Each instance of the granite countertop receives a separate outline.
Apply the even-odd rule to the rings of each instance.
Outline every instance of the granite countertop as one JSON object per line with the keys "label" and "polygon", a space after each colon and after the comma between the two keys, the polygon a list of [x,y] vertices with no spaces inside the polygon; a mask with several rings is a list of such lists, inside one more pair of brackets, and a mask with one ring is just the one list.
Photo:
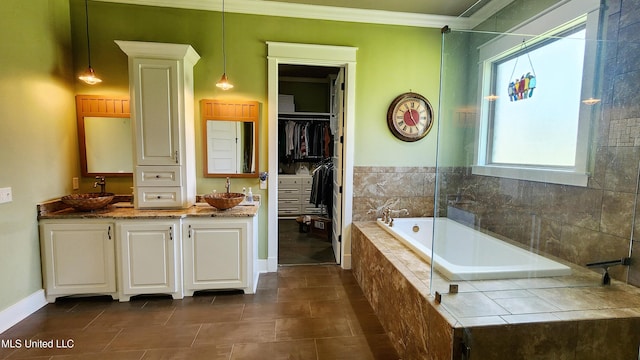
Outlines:
{"label": "granite countertop", "polygon": [[131,205],[121,201],[113,203],[102,209],[91,211],[78,211],[61,203],[58,199],[38,204],[38,220],[51,219],[86,219],[95,218],[132,219],[163,219],[193,217],[252,217],[257,215],[260,205],[260,201],[255,201],[251,203],[244,202],[233,208],[225,210],[219,210],[206,203],[197,203],[189,208],[160,210],[152,209],[136,209]]}

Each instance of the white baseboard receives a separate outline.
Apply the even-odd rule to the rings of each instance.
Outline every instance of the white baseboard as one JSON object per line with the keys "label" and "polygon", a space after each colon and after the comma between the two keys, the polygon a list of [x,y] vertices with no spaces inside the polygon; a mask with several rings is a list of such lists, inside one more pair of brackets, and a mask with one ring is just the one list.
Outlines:
{"label": "white baseboard", "polygon": [[267,272],[277,272],[278,268],[278,261],[277,257],[269,257],[267,260]]}
{"label": "white baseboard", "polygon": [[352,267],[352,259],[351,254],[345,254],[343,257],[343,262],[340,266],[344,269],[351,269]]}
{"label": "white baseboard", "polygon": [[256,268],[253,270],[259,273],[264,273],[269,272],[268,269],[268,260],[266,259],[257,259],[256,263],[254,265]]}
{"label": "white baseboard", "polygon": [[37,291],[0,312],[0,334],[4,333],[7,330],[33,313],[47,304],[44,291],[45,290],[41,289]]}

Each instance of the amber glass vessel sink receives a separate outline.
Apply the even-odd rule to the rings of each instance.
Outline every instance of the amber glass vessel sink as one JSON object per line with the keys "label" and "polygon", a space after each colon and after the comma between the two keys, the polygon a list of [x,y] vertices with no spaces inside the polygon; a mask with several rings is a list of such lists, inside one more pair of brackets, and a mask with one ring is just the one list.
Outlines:
{"label": "amber glass vessel sink", "polygon": [[236,206],[242,202],[245,196],[244,194],[240,193],[213,193],[209,194],[205,194],[204,199],[208,204],[220,210],[224,210],[232,208]]}
{"label": "amber glass vessel sink", "polygon": [[77,194],[72,194],[64,196],[60,199],[63,203],[68,205],[79,211],[89,211],[101,209],[105,207],[110,204],[114,197],[114,193],[79,193]]}

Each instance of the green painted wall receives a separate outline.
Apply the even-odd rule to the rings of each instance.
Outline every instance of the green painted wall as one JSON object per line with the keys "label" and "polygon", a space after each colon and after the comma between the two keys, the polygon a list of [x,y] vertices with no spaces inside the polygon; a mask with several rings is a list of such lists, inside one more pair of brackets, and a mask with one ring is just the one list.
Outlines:
{"label": "green painted wall", "polygon": [[[205,98],[257,100],[262,103],[262,117],[260,127],[259,170],[275,173],[278,169],[268,169],[267,98],[267,41],[337,45],[357,47],[355,166],[435,166],[436,131],[420,142],[406,143],[395,139],[388,130],[386,123],[387,108],[395,96],[410,90],[424,94],[436,108],[438,103],[440,46],[440,30],[436,29],[326,21],[226,13],[227,74],[236,88],[226,93],[213,86],[222,73],[221,28],[221,13],[215,12],[129,5],[98,2],[89,2],[91,33],[92,66],[105,82],[95,87],[78,84],[77,89],[78,94],[128,94],[127,56],[115,45],[114,40],[129,40],[191,44],[201,57],[194,69],[196,101]],[[86,41],[84,31],[84,3],[80,0],[70,0],[73,49],[75,72],[80,73],[86,66]],[[198,193],[206,193],[214,189],[223,190],[223,179],[203,178],[202,172],[201,122],[196,118],[197,187]],[[260,258],[267,258],[267,221],[266,206],[260,210]],[[126,193],[131,185],[130,179],[110,179],[107,184],[110,191]],[[255,193],[267,196],[266,190],[258,190],[258,180],[233,179],[231,185],[238,188],[251,186]],[[92,179],[85,179],[83,186],[92,185]]]}
{"label": "green painted wall", "polygon": [[0,55],[0,100],[2,111],[0,122],[0,162],[2,166],[0,173],[0,187],[13,187],[13,202],[0,205],[0,303],[0,311],[42,288],[40,264],[40,252],[36,214],[36,203],[71,192],[71,177],[79,171],[73,93],[69,9],[68,0],[2,0],[0,4]]}
{"label": "green painted wall", "polygon": [[[266,41],[273,41],[340,45],[357,47],[357,85],[356,165],[434,165],[435,132],[420,143],[408,144],[402,143],[391,136],[386,126],[386,109],[396,95],[411,90],[422,93],[436,106],[438,102],[440,48],[440,29],[432,29],[286,18],[226,13],[227,55],[227,73],[236,87],[228,93],[213,87],[222,72],[220,13],[203,11],[148,7],[96,2],[89,4],[91,14],[101,14],[91,18],[92,59],[94,68],[106,80],[98,87],[79,86],[79,93],[125,93],[127,84],[126,56],[113,44],[114,39],[185,43],[190,43],[203,58],[194,66],[196,100],[207,97],[255,99],[263,103],[263,115],[266,115],[267,91]],[[71,0],[72,26],[76,71],[80,72],[86,65],[86,49],[84,31],[84,8],[82,0]],[[260,160],[265,171],[267,155],[263,150]],[[266,131],[262,131],[263,148],[266,152]]]}

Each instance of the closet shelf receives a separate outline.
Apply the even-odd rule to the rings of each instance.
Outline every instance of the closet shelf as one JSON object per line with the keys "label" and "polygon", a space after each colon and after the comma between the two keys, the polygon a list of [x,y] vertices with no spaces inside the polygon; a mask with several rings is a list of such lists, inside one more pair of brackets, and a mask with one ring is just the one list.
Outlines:
{"label": "closet shelf", "polygon": [[306,112],[280,112],[278,115],[278,119],[283,121],[294,120],[316,120],[327,121],[331,119],[332,113]]}

